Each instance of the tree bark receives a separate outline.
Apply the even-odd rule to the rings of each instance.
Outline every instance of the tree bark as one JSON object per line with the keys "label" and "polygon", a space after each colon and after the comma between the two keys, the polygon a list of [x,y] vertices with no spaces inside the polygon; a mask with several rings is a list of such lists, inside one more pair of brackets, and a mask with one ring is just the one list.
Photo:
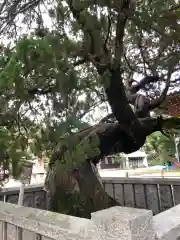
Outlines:
{"label": "tree bark", "polygon": [[110,80],[108,84],[104,87],[107,96],[108,102],[110,105],[113,113],[115,117],[119,124],[127,124],[130,128],[132,127],[135,131],[135,125],[138,129],[141,125],[141,123],[137,117],[133,110],[129,104],[129,100],[125,91],[125,87],[122,80],[121,73],[119,68],[115,69],[111,69],[110,72]]}
{"label": "tree bark", "polygon": [[64,170],[56,172],[57,168],[52,170],[47,173],[47,180],[49,176],[51,181],[45,184],[47,188],[51,188],[49,194],[50,200],[48,210],[74,216],[86,218],[91,218],[91,213],[97,211],[110,207],[119,205],[119,203],[105,192],[102,184],[99,180],[98,172],[93,169],[95,168],[89,161],[85,161],[78,169],[73,169],[72,171]]}
{"label": "tree bark", "polygon": [[[63,146],[63,145],[55,150],[51,160],[45,183],[45,189],[48,191],[50,198],[49,210],[75,216],[86,218],[90,218],[92,212],[107,208],[116,205],[120,205],[117,201],[108,195],[100,182],[97,170],[95,170],[95,164],[103,157],[109,154],[112,154],[120,152],[124,152],[129,153],[138,150],[144,143],[146,139],[146,136],[157,130],[161,130],[162,126],[162,122],[158,119],[147,118],[149,119],[142,119],[143,131],[143,136],[141,132],[138,139],[134,139],[128,129],[128,125],[121,125],[117,123],[107,124],[98,124],[79,132],[74,136],[82,142],[89,137],[90,141],[95,134],[99,137],[99,146],[100,152],[95,155],[94,157],[88,156],[84,160],[79,166],[71,169],[67,168],[66,163],[62,161],[64,155],[69,149]],[[71,147],[72,152],[75,146]],[[78,142],[74,142],[77,146]],[[72,142],[72,135],[71,140]]]}

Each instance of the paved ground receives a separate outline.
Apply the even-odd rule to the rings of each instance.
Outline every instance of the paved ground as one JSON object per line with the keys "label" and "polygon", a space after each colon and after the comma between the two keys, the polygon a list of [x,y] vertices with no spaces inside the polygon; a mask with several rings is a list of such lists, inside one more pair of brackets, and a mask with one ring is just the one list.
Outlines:
{"label": "paved ground", "polygon": [[103,177],[134,177],[132,178],[138,177],[136,178],[143,177],[143,178],[154,177],[154,178],[157,177],[176,178],[180,178],[180,172],[178,171],[157,171],[146,169],[128,170],[107,169],[108,170],[99,170],[100,176]]}
{"label": "paved ground", "polygon": [[[139,177],[143,178],[147,178],[151,177],[156,178],[164,177],[169,178],[180,178],[180,171],[169,171],[171,172],[165,171],[156,171],[151,169],[143,168],[144,169],[128,170],[110,169],[103,170],[99,170],[100,176],[103,177],[128,177],[139,178]],[[13,187],[18,187],[22,184],[18,181],[16,181],[12,179],[10,179],[8,183],[6,183],[4,187],[8,188]],[[32,184],[44,183],[45,176],[44,177],[38,178],[32,178],[31,183]]]}

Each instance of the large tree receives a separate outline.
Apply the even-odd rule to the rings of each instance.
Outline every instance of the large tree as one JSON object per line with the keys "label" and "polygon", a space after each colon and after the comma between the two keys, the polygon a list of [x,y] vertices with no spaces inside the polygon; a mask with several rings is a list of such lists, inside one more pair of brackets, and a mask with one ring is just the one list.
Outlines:
{"label": "large tree", "polygon": [[[45,152],[50,157],[49,168],[46,179],[45,186],[50,198],[49,209],[53,211],[84,217],[90,217],[90,213],[117,204],[116,200],[108,196],[100,183],[95,166],[101,158],[110,154],[134,152],[144,145],[147,136],[157,131],[177,130],[180,126],[180,120],[176,118],[151,117],[150,112],[159,107],[166,97],[168,90],[179,86],[178,74],[180,57],[179,52],[179,5],[174,1],[140,1],[124,0],[120,1],[110,0],[69,0],[61,1],[20,0],[16,1],[5,1],[1,6],[1,33],[15,41],[1,48],[1,71],[0,75],[1,93],[1,126],[3,134],[8,138],[9,144],[2,139],[2,152],[7,154],[1,158],[1,163],[5,166],[10,163],[18,162],[12,153],[17,152],[22,155],[28,151],[28,146],[35,155]],[[84,128],[83,118],[91,109],[102,104],[110,106],[111,111],[102,119],[94,125]],[[21,23],[25,31],[20,29]]]}

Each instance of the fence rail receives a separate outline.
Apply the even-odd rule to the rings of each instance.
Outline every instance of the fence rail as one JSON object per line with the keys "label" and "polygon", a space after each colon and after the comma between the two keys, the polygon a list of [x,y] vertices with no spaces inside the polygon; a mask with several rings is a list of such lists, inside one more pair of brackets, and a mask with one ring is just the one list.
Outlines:
{"label": "fence rail", "polygon": [[107,193],[118,201],[122,206],[140,208],[147,209],[151,209],[154,215],[159,213],[179,204],[180,202],[180,181],[176,179],[168,179],[164,178],[162,179],[156,178],[152,179],[142,178],[103,178],[103,182],[105,189]]}
{"label": "fence rail", "polygon": [[[23,206],[31,207],[41,209],[47,209],[47,197],[46,193],[43,189],[43,184],[39,184],[35,185],[30,185],[25,187],[24,196]],[[18,200],[20,187],[14,187],[10,188],[4,188],[0,190],[0,201],[16,204],[18,203]]]}
{"label": "fence rail", "polygon": [[[118,201],[122,207],[123,206],[137,208],[148,209],[152,210],[154,215],[155,215],[172,207],[180,204],[180,180],[177,179],[157,178],[152,179],[148,178],[102,178],[103,180],[104,187],[107,193]],[[24,201],[23,205],[25,206],[37,208],[42,209],[47,209],[47,198],[46,194],[43,190],[43,186],[39,184],[37,185],[32,185],[25,188],[25,192]],[[2,201],[16,204],[18,201],[19,188],[9,188],[3,189],[0,193],[0,201]]]}
{"label": "fence rail", "polygon": [[7,203],[0,202],[0,240],[61,240],[63,239],[68,240],[97,240],[101,239],[112,240],[159,240],[178,240],[180,236],[180,205],[177,206],[154,216],[152,215],[152,211],[140,209],[121,207],[114,207],[100,211],[91,214],[91,219],[85,219],[51,212]]}

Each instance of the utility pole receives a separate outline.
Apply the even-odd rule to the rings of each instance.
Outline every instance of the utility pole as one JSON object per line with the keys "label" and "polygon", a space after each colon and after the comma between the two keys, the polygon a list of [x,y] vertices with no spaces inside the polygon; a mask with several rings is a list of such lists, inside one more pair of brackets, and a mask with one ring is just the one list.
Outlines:
{"label": "utility pole", "polygon": [[176,153],[177,161],[180,162],[180,158],[178,148],[179,143],[180,145],[180,137],[176,137],[174,134],[175,149]]}

